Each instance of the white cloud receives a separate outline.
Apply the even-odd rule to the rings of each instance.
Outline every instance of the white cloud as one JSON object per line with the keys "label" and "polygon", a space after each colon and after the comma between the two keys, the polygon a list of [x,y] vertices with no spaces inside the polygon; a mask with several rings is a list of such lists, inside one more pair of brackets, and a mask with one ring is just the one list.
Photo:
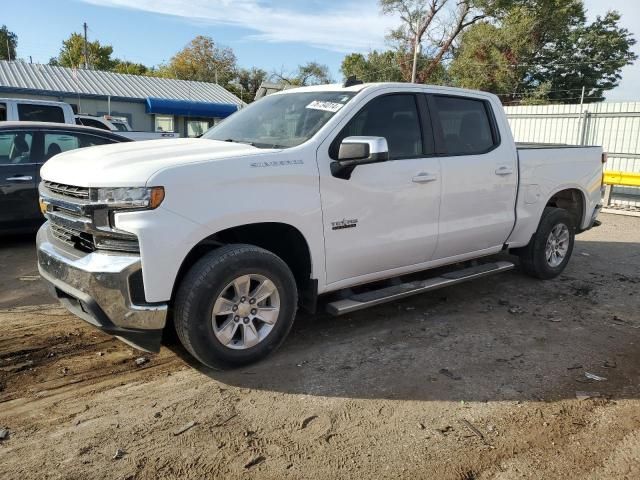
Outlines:
{"label": "white cloud", "polygon": [[268,3],[255,0],[192,0],[185,2],[176,0],[82,0],[88,3],[104,6],[134,9],[179,17],[206,23],[229,25],[255,31],[247,38],[269,42],[283,42],[298,43],[340,52],[367,51],[371,49],[384,47],[384,37],[393,24],[393,19],[381,15],[377,3],[373,1],[361,2],[345,2],[341,5],[330,2],[319,8],[313,3],[313,8],[323,9],[314,11],[303,11],[275,7]]}

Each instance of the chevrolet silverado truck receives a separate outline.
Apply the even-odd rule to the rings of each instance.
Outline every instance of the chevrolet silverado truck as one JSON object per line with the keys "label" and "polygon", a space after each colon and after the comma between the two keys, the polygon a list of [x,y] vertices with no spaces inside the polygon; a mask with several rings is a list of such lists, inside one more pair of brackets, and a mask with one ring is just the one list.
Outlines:
{"label": "chevrolet silverado truck", "polygon": [[492,94],[451,88],[409,84],[347,84],[295,88],[267,96],[236,113],[198,138],[125,143],[63,153],[46,163],[41,170],[40,203],[47,220],[37,235],[39,271],[57,298],[75,315],[135,346],[148,351],[158,351],[164,329],[173,327],[187,350],[200,362],[211,367],[243,365],[263,358],[282,343],[289,332],[299,307],[314,311],[321,305],[334,316],[514,268],[515,257],[497,254],[507,251],[518,255],[521,271],[541,279],[555,278],[565,269],[572,253],[575,235],[592,227],[600,210],[604,153],[601,148],[548,145],[515,145],[499,99]]}

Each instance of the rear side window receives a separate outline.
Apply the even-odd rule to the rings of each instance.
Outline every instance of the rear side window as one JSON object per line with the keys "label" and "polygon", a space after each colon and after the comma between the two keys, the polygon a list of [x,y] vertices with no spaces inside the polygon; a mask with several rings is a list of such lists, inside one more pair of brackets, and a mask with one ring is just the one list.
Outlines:
{"label": "rear side window", "polygon": [[77,136],[79,148],[83,148],[93,146],[115,143],[115,141],[111,139],[106,138],[88,134],[74,134]]}
{"label": "rear side window", "polygon": [[83,118],[82,121],[83,125],[87,126],[101,129],[110,131],[109,127],[102,122],[99,121],[99,120]]}
{"label": "rear side window", "polygon": [[31,133],[21,132],[11,132],[13,133],[0,132],[0,165],[6,165],[31,163],[31,150],[33,137]]}
{"label": "rear side window", "polygon": [[64,113],[61,107],[50,105],[26,104],[18,103],[18,110],[19,120],[25,121],[51,122],[56,123],[65,123]]}
{"label": "rear side window", "polygon": [[5,103],[0,103],[0,121],[6,121],[7,119],[7,108]]}
{"label": "rear side window", "polygon": [[423,155],[422,132],[415,96],[411,94],[394,94],[377,97],[370,101],[349,123],[341,132],[332,145],[331,157],[336,158],[340,142],[345,138],[351,136],[374,136],[387,138],[390,159],[399,159],[416,158]]}
{"label": "rear side window", "polygon": [[433,117],[440,123],[448,155],[470,155],[486,153],[494,147],[498,142],[492,126],[492,119],[485,101],[459,97],[436,96],[432,97],[436,106],[436,112],[432,112]]}

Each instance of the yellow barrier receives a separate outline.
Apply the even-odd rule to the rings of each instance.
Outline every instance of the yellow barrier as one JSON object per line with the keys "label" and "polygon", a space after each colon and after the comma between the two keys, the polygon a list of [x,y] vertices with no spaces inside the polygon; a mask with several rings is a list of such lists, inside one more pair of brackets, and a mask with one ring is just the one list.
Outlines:
{"label": "yellow barrier", "polygon": [[636,173],[617,171],[604,171],[604,184],[608,185],[625,186],[640,187],[640,173]]}

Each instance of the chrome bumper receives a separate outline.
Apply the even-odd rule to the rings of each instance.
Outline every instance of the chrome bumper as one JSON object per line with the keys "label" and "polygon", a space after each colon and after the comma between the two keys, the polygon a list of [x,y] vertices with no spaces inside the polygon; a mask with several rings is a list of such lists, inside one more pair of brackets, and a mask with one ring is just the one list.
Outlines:
{"label": "chrome bumper", "polygon": [[142,286],[140,257],[136,255],[120,255],[96,252],[84,254],[59,244],[51,235],[48,221],[39,230],[36,238],[39,271],[43,279],[48,282],[53,293],[67,309],[84,320],[108,333],[115,335],[135,347],[150,351],[158,351],[163,329],[166,323],[167,311],[167,304],[141,304],[139,298],[137,305],[132,298],[141,297]]}

